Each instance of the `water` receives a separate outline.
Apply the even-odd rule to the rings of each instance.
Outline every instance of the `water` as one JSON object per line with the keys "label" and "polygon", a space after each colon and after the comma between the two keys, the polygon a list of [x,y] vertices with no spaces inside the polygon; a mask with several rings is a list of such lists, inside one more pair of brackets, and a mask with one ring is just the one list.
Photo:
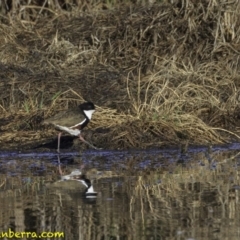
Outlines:
{"label": "water", "polygon": [[[74,169],[97,169],[97,174],[93,179],[93,185],[98,194],[97,198],[86,198],[78,185],[64,184],[57,188],[53,187],[60,176],[59,172],[58,155],[54,153],[13,153],[4,152],[0,153],[0,234],[22,234],[20,239],[37,239],[36,236],[42,234],[50,234],[48,239],[88,239],[92,240],[97,239],[147,239],[240,239],[240,209],[239,196],[240,182],[239,178],[240,150],[240,144],[233,144],[222,147],[214,147],[211,152],[205,147],[191,148],[186,155],[181,155],[178,149],[172,149],[145,151],[87,151],[80,154],[76,152],[60,154],[61,168],[64,174]],[[60,237],[53,237],[55,233],[64,234]]]}

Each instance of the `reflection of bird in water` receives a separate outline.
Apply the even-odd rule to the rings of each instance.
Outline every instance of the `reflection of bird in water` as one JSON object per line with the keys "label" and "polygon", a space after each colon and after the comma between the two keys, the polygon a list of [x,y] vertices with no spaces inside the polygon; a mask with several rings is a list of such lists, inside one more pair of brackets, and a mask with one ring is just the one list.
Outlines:
{"label": "reflection of bird in water", "polygon": [[[90,146],[95,149],[98,149],[82,137],[81,134],[82,129],[87,126],[87,125],[90,121],[95,110],[95,105],[91,102],[84,102],[77,107],[66,111],[62,111],[54,116],[44,121],[45,124],[52,124],[58,129],[61,131],[66,132],[70,134],[71,135],[79,137],[79,139]],[[60,152],[60,140],[62,132],[58,133],[58,146],[57,151]]]}
{"label": "reflection of bird in water", "polygon": [[83,173],[82,168],[83,170],[83,166],[82,165],[81,169],[76,169],[74,170],[69,174],[64,175],[61,167],[60,158],[58,154],[58,171],[60,175],[61,179],[50,185],[53,187],[70,190],[79,190],[83,193],[84,193],[87,198],[93,197],[93,198],[97,196],[97,192],[95,192],[92,183],[90,179],[96,178],[96,177],[98,173],[96,169],[92,169],[88,171],[85,173]]}
{"label": "reflection of bird in water", "polygon": [[95,192],[92,184],[90,180],[91,179],[88,179],[86,175],[82,173],[79,169],[76,169],[71,172],[71,173],[67,175],[63,175],[61,176],[61,180],[57,181],[59,182],[57,183],[64,184],[68,185],[70,181],[71,182],[76,182],[80,183],[81,187],[85,188],[85,193],[86,197],[95,197],[97,196],[97,192]]}

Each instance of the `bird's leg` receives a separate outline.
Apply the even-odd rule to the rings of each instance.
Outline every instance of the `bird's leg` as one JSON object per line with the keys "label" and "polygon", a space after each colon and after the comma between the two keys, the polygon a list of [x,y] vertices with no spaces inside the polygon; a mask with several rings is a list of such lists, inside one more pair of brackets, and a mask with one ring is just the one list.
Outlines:
{"label": "bird's leg", "polygon": [[97,150],[101,150],[101,148],[98,148],[93,145],[84,139],[81,135],[80,133],[79,138],[79,139],[91,147]]}
{"label": "bird's leg", "polygon": [[61,177],[63,174],[61,167],[60,156],[58,154],[58,170]]}
{"label": "bird's leg", "polygon": [[61,131],[58,135],[58,145],[57,152],[60,153],[60,139],[62,134]]}

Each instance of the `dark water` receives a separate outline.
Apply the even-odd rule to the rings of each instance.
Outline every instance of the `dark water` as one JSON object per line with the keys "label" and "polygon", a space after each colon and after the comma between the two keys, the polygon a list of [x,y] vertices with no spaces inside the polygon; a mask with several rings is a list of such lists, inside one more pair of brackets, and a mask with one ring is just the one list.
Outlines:
{"label": "dark water", "polygon": [[[115,239],[240,239],[240,209],[239,196],[240,182],[239,178],[240,150],[240,144],[234,144],[222,147],[216,147],[211,150],[203,147],[189,149],[187,154],[181,155],[178,149],[172,149],[145,151],[88,151],[81,153],[62,153],[59,159],[57,153],[30,153],[26,154],[4,152],[0,153],[0,234],[22,234],[19,239],[38,239],[34,234],[49,234],[47,239]],[[86,198],[79,184],[64,183],[57,187],[53,184],[60,179],[59,166],[59,160],[61,161],[61,170],[66,174],[77,168],[86,171],[94,168],[97,172],[92,179],[94,190],[98,192],[97,198]],[[54,237],[55,233],[64,234],[60,237]]]}

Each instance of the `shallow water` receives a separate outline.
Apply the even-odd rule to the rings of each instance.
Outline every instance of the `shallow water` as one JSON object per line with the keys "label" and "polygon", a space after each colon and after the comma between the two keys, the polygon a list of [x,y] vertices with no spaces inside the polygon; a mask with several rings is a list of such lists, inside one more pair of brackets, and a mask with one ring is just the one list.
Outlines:
{"label": "shallow water", "polygon": [[239,171],[240,157],[240,144],[233,144],[222,147],[215,147],[210,151],[206,147],[190,148],[187,154],[181,155],[178,149],[169,149],[146,151],[87,151],[80,154],[76,152],[70,153],[62,153],[60,157],[62,171],[66,173],[77,168],[91,169],[96,167],[98,174],[92,179],[94,188],[98,193],[97,198],[87,198],[80,192],[80,188],[69,185],[56,188],[51,186],[60,178],[58,160],[58,155],[54,153],[14,153],[4,152],[0,153],[0,199],[1,203],[0,226],[0,231],[9,234],[23,234],[21,239],[34,239],[34,235],[25,234],[40,234],[44,232],[53,236],[56,232],[63,233],[64,237],[56,237],[51,239],[166,239],[239,239],[240,235]]}

